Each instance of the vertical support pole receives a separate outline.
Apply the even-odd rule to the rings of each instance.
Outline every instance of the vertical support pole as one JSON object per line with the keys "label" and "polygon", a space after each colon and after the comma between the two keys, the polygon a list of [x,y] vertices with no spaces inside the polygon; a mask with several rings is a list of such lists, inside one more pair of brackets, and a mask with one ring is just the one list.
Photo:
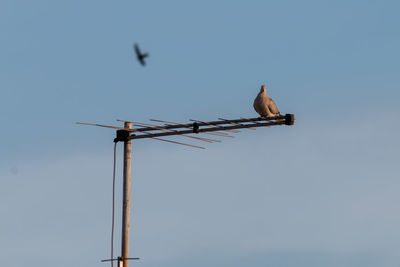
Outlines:
{"label": "vertical support pole", "polygon": [[[131,180],[131,140],[124,140],[124,158],[123,163],[124,161],[123,170],[123,191],[122,228],[122,234],[121,255],[123,263],[122,267],[128,267],[128,262],[127,258],[129,258],[129,237],[130,215],[130,202]],[[124,128],[128,129],[132,129],[132,122],[125,122]]]}

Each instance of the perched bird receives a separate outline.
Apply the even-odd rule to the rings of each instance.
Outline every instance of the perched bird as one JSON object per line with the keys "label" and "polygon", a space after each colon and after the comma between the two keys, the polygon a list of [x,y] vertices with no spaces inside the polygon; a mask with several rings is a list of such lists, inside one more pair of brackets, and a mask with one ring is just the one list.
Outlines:
{"label": "perched bird", "polygon": [[145,61],[144,59],[150,55],[148,53],[144,53],[144,54],[140,51],[139,46],[136,44],[134,44],[134,48],[138,61],[142,64],[140,65],[145,66]]}
{"label": "perched bird", "polygon": [[281,115],[274,101],[267,95],[266,90],[266,86],[262,85],[260,91],[254,101],[253,106],[255,110],[261,117],[266,117],[264,118],[277,116]]}

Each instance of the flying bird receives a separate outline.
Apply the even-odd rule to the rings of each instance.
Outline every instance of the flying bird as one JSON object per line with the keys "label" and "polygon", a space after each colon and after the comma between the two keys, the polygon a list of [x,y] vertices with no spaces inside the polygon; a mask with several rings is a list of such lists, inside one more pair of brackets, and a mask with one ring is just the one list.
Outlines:
{"label": "flying bird", "polygon": [[138,45],[136,44],[134,44],[134,48],[138,61],[142,64],[140,65],[145,66],[145,58],[149,56],[149,54],[147,53],[142,53],[140,50]]}
{"label": "flying bird", "polygon": [[254,101],[253,106],[255,110],[260,116],[265,118],[278,116],[281,114],[280,113],[275,103],[267,94],[265,85],[262,85],[260,91]]}

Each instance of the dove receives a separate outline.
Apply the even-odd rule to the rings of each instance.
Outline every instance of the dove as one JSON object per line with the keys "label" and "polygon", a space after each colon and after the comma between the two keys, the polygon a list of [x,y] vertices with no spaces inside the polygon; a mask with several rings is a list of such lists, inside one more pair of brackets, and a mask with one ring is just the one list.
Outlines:
{"label": "dove", "polygon": [[274,101],[267,95],[266,90],[266,86],[262,85],[260,91],[254,101],[253,106],[255,110],[260,116],[265,118],[278,116],[281,114],[280,113]]}
{"label": "dove", "polygon": [[136,44],[134,44],[134,48],[138,61],[142,64],[140,65],[145,66],[145,58],[149,56],[148,53],[142,53],[140,50],[138,45]]}

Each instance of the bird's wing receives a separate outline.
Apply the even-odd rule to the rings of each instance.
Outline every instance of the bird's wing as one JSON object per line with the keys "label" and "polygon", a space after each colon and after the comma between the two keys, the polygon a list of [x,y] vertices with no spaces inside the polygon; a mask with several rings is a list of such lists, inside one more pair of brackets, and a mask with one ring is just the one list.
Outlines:
{"label": "bird's wing", "polygon": [[253,104],[253,106],[256,112],[261,115],[260,104],[259,96],[257,96],[254,101]]}
{"label": "bird's wing", "polygon": [[134,44],[135,53],[138,55],[142,55],[141,54],[140,50],[137,44]]}
{"label": "bird's wing", "polygon": [[271,112],[271,113],[276,114],[280,114],[280,113],[274,101],[272,100],[274,99],[269,98],[268,105],[268,107]]}
{"label": "bird's wing", "polygon": [[269,111],[267,103],[267,99],[261,94],[259,94],[256,98],[253,104],[253,106],[255,110],[259,115],[263,117],[268,115],[269,113]]}

